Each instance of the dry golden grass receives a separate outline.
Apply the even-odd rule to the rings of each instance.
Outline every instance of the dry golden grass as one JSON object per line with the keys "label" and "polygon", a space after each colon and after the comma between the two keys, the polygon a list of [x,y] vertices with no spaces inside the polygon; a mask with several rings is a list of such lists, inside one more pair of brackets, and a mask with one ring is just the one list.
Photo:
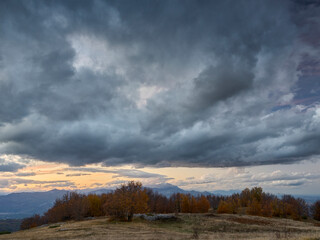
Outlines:
{"label": "dry golden grass", "polygon": [[0,236],[0,239],[30,239],[34,240],[43,239],[47,240],[60,239],[84,239],[88,240],[99,239],[128,239],[132,240],[137,239],[145,240],[158,239],[209,239],[291,239],[314,240],[320,240],[320,227],[311,221],[306,221],[302,222],[285,219],[267,218],[251,216],[245,216],[224,214],[220,215],[216,214],[180,214],[178,220],[158,221],[148,221],[140,219],[134,219],[132,223],[124,222],[109,221],[108,218],[101,218],[92,220],[77,222],[69,222],[49,225],[5,235]]}

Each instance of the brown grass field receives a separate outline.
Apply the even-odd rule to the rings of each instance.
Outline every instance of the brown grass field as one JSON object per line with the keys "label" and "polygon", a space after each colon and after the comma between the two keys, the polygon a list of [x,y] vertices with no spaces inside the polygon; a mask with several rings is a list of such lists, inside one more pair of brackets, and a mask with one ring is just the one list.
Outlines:
{"label": "brown grass field", "polygon": [[31,239],[44,239],[48,240],[59,239],[83,239],[87,240],[96,239],[135,239],[139,240],[154,239],[213,239],[292,239],[315,240],[320,240],[320,226],[319,222],[311,221],[295,221],[288,219],[258,217],[254,216],[222,214],[212,214],[179,214],[178,219],[148,221],[136,217],[133,222],[127,222],[111,221],[106,217],[77,222],[73,221],[48,225],[4,235],[0,235],[0,239]]}

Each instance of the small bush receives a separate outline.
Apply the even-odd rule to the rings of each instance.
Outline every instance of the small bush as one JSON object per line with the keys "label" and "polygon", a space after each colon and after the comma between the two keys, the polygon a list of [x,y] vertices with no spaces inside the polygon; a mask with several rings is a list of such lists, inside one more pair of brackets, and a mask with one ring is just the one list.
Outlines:
{"label": "small bush", "polygon": [[49,228],[57,228],[61,226],[59,225],[53,225],[51,226],[47,227]]}

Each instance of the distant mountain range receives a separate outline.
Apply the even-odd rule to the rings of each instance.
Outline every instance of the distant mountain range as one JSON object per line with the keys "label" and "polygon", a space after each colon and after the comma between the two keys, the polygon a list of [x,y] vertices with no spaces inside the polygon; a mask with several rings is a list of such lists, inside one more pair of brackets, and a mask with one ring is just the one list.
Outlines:
{"label": "distant mountain range", "polygon": [[6,195],[0,197],[0,219],[17,219],[24,218],[30,216],[34,214],[42,214],[48,210],[53,204],[56,199],[61,197],[69,191],[63,190],[55,190],[57,189],[45,192],[29,192],[13,193]]}
{"label": "distant mountain range", "polygon": [[177,193],[190,194],[195,196],[200,195],[212,195],[210,194],[219,195],[231,195],[235,193],[239,193],[242,191],[238,190],[228,190],[230,191],[219,190],[210,192],[206,191],[185,190],[184,190],[174,185],[167,183],[166,183],[164,184],[149,186],[151,188],[155,191],[167,197],[170,197],[172,194]]}
{"label": "distant mountain range", "polygon": [[[44,192],[29,192],[13,193],[6,195],[0,196],[0,219],[19,219],[34,215],[35,214],[42,214],[46,212],[49,208],[53,206],[55,200],[61,197],[69,191],[63,190],[57,190],[55,189],[50,191]],[[234,193],[240,193],[240,190],[231,190],[229,191],[219,190],[211,192],[205,191],[204,192],[191,190],[184,190],[174,185],[166,183],[168,184],[164,184],[148,186],[147,187],[152,189],[157,192],[168,197],[175,193],[181,193],[195,195],[201,195],[199,194],[207,195],[211,194],[220,195],[230,195]],[[84,190],[79,190],[78,192],[86,194],[97,194],[110,193],[114,189],[86,189]],[[296,195],[298,197],[305,199],[308,203],[312,203],[319,199],[320,199],[320,196]]]}

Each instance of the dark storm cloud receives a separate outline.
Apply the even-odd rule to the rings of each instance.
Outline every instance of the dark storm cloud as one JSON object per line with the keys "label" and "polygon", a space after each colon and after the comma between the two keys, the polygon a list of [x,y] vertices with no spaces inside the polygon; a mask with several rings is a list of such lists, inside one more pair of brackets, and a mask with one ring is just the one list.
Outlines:
{"label": "dark storm cloud", "polygon": [[[317,55],[318,49],[311,26],[316,26],[317,18],[313,17],[310,26],[311,16],[316,16],[320,9],[314,4],[304,4],[299,1],[78,1],[0,1],[0,153],[22,155],[46,161],[63,162],[76,166],[100,162],[107,166],[126,164],[161,166],[242,166],[294,162],[320,154],[320,107],[314,100],[310,106],[293,104],[311,85],[305,87],[298,75],[302,65],[307,70],[305,56]],[[320,96],[316,88],[312,96]],[[120,177],[126,174],[117,172]]]}
{"label": "dark storm cloud", "polygon": [[194,89],[196,97],[200,98],[196,103],[196,109],[203,105],[203,107],[208,107],[220,100],[225,100],[237,94],[246,89],[250,88],[253,82],[253,74],[247,71],[246,67],[238,66],[236,70],[229,64],[224,63],[219,66],[209,68],[200,74],[195,80],[195,87]]}
{"label": "dark storm cloud", "polygon": [[8,160],[0,158],[0,172],[16,172],[20,169],[24,168],[26,165],[15,162]]}
{"label": "dark storm cloud", "polygon": [[6,163],[4,164],[0,164],[0,172],[15,172],[20,169],[25,167],[25,165],[23,165],[16,163]]}

